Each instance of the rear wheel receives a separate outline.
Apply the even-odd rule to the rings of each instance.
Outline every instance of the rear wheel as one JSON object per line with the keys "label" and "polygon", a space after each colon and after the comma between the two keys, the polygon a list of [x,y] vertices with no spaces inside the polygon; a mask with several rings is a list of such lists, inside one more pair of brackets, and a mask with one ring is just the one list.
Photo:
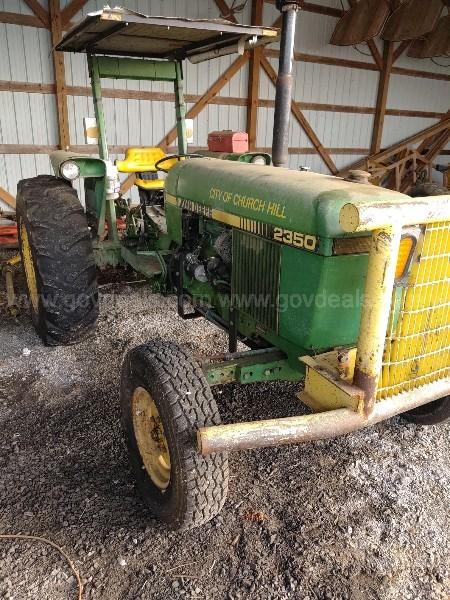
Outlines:
{"label": "rear wheel", "polygon": [[47,345],[62,345],[75,343],[94,328],[98,314],[98,296],[95,265],[90,234],[85,215],[75,190],[62,180],[52,176],[40,176],[19,181],[16,205],[20,248],[26,279],[32,320],[39,335]]}
{"label": "rear wheel", "polygon": [[221,510],[226,498],[228,486],[228,462],[226,453],[219,453],[206,457],[200,456],[196,443],[196,434],[199,427],[220,424],[220,418],[216,404],[200,366],[181,348],[175,344],[159,341],[153,341],[133,349],[126,355],[122,369],[121,396],[122,423],[130,461],[141,495],[153,514],[174,529],[189,529],[205,523],[214,517]]}
{"label": "rear wheel", "polygon": [[450,418],[450,396],[445,397],[430,403],[421,406],[417,408],[402,414],[402,417],[408,421],[420,425],[432,425],[442,423]]}

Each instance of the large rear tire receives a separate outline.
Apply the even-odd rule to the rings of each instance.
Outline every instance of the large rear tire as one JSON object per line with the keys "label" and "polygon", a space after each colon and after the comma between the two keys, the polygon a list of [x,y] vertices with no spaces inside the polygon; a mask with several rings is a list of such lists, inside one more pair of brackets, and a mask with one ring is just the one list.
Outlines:
{"label": "large rear tire", "polygon": [[401,416],[408,421],[418,425],[435,425],[444,422],[450,418],[450,396],[445,397],[430,403],[421,406],[417,408],[402,414]]}
{"label": "large rear tire", "polygon": [[225,452],[203,457],[197,449],[196,434],[199,427],[220,424],[220,416],[209,386],[200,367],[185,350],[173,343],[153,341],[130,350],[125,357],[122,370],[121,395],[122,424],[131,466],[141,495],[153,514],[174,529],[189,529],[204,524],[218,514],[226,499],[228,487],[228,460]]}
{"label": "large rear tire", "polygon": [[94,328],[98,315],[98,295],[95,265],[90,233],[84,212],[74,189],[64,181],[50,175],[45,175],[19,181],[16,205],[20,250],[25,273],[32,320],[38,334],[46,345],[62,345],[73,344],[85,336]]}

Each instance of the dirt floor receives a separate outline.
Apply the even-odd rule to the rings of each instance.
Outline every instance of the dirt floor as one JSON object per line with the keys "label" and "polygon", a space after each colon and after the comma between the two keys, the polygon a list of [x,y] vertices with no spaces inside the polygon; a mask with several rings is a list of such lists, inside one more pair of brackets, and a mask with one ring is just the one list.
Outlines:
{"label": "dirt floor", "polygon": [[[85,597],[102,600],[177,599],[233,600],[237,599],[362,600],[447,600],[450,596],[450,425],[420,429],[396,419],[344,438],[301,446],[239,453],[230,456],[231,477],[229,497],[221,514],[201,529],[185,533],[169,532],[152,518],[137,496],[128,466],[119,424],[119,368],[126,349],[155,337],[176,340],[200,356],[226,349],[224,335],[202,320],[184,322],[176,317],[174,300],[150,295],[145,287],[134,285],[107,285],[102,288],[102,313],[95,337],[74,347],[44,348],[35,334],[25,308],[16,321],[4,313],[4,295],[0,295],[0,533],[42,536],[61,546],[74,562],[85,583]],[[0,599],[64,600],[77,598],[76,580],[58,550],[38,542],[0,540]],[[296,384],[274,384],[243,387],[231,385],[213,389],[225,422],[295,414],[303,410],[295,398]]]}

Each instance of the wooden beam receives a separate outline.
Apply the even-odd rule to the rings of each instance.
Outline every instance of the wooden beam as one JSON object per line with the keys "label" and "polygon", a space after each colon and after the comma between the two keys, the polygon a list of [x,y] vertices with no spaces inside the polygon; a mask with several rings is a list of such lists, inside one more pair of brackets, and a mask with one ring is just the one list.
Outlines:
{"label": "wooden beam", "polygon": [[[127,99],[174,103],[175,95],[169,92],[156,92],[125,89],[102,88],[102,96],[107,98]],[[303,110],[309,110],[323,112],[358,114],[375,114],[375,108],[368,106],[360,106],[305,102],[298,102],[299,107]],[[0,80],[0,91],[36,93],[45,94],[56,94],[56,88],[54,84],[46,84]],[[442,119],[446,113],[392,108],[386,110],[386,115],[419,118]],[[229,106],[235,106],[248,107],[247,99],[230,96],[218,96],[211,99],[210,104]],[[82,86],[66,86],[67,96],[91,97],[92,92],[90,87]],[[259,98],[257,102],[258,107],[274,107],[275,103],[272,99]],[[190,104],[198,102],[203,96],[194,94],[185,94],[185,101]]]}
{"label": "wooden beam", "polygon": [[[297,120],[316,150],[322,158],[332,174],[336,174],[338,171],[330,155],[323,146],[296,102],[292,99],[291,110]],[[261,58],[261,65],[273,84],[276,85],[277,75],[275,71],[267,59],[263,55]]]}
{"label": "wooden beam", "polygon": [[[436,140],[438,136],[442,133],[439,131],[432,135],[426,136],[416,149],[421,154],[425,154]],[[441,117],[441,122],[446,120],[450,115],[450,110]]]}
{"label": "wooden beam", "polygon": [[[175,94],[168,92],[156,92],[125,89],[102,88],[102,97],[109,98],[128,99],[166,102],[175,103]],[[211,104],[230,106],[238,106],[247,107],[247,99],[228,96],[220,96],[218,95],[210,100]],[[91,88],[80,86],[66,86],[68,95],[77,96],[84,96],[91,97],[92,93]],[[204,96],[195,94],[185,94],[185,102],[191,104],[198,102]],[[0,91],[1,87],[2,82],[0,82]]]}
{"label": "wooden beam", "polygon": [[[375,63],[356,60],[343,59],[339,58],[301,53],[296,52],[294,55],[294,60],[317,64],[322,64],[347,68],[368,70],[378,72],[378,68]],[[406,76],[426,78],[446,81],[450,81],[450,75],[443,73],[438,73],[393,66],[392,73]],[[264,55],[271,58],[279,58],[279,51],[271,49],[264,49]]]}
{"label": "wooden beam", "polygon": [[[416,161],[413,162],[412,167],[404,176],[401,182],[400,191],[407,192],[411,186],[416,182],[419,175],[425,170],[430,171],[431,165],[435,158],[442,153],[442,149],[446,146],[450,138],[450,127],[433,137],[431,144],[428,140],[419,146],[419,148],[424,147],[427,149],[421,157],[421,161],[418,165]],[[420,156],[419,149],[415,153]]]}
{"label": "wooden beam", "polygon": [[221,17],[226,19],[235,23],[237,23],[237,20],[234,14],[231,10],[226,1],[224,0],[215,0],[215,3],[219,9]]}
{"label": "wooden beam", "polygon": [[[254,149],[256,145],[257,131],[258,104],[259,96],[260,75],[262,48],[257,46],[251,53],[250,58],[248,84],[247,103],[247,130],[250,150]],[[263,21],[263,14],[264,0],[252,0],[252,14],[251,25],[262,25]]]}
{"label": "wooden beam", "polygon": [[50,28],[50,20],[48,12],[44,9],[38,0],[24,0],[28,6],[39,19],[46,28]]}
{"label": "wooden beam", "polygon": [[[186,118],[191,119],[196,118],[201,111],[205,108],[220,91],[241,68],[249,59],[249,53],[247,52],[237,58],[218,78],[214,83],[198,101],[191,108],[186,114]],[[177,129],[175,125],[162,139],[157,145],[165,151],[177,137]],[[121,192],[124,193],[130,189],[134,182],[135,177],[133,173],[121,184]]]}
{"label": "wooden beam", "polygon": [[379,152],[376,157],[376,160],[382,161],[396,154],[406,146],[410,146],[421,140],[425,139],[437,134],[446,129],[450,128],[450,116],[437,123],[410,136],[386,149]]}
{"label": "wooden beam", "polygon": [[[450,116],[447,116],[439,122],[400,141],[374,155],[370,155],[343,169],[339,173],[340,176],[345,176],[349,170],[353,169],[364,168],[368,161],[383,162],[395,156],[405,148],[413,145],[422,140],[426,140],[450,128]],[[418,152],[422,148],[426,149],[430,147],[430,144],[423,142],[418,148]]]}
{"label": "wooden beam", "polygon": [[386,111],[386,104],[393,61],[394,47],[394,43],[389,41],[384,41],[383,60],[383,67],[379,77],[378,89],[374,122],[372,134],[371,149],[371,154],[375,154],[380,151],[384,122]]}
{"label": "wooden beam", "polygon": [[0,199],[13,209],[15,210],[16,208],[16,201],[15,197],[11,195],[8,191],[1,187],[0,188]]}
{"label": "wooden beam", "polygon": [[393,62],[394,64],[407,49],[408,49],[412,42],[411,40],[406,40],[401,42],[395,50],[394,53],[393,58]]}
{"label": "wooden beam", "polygon": [[34,15],[25,15],[17,13],[10,12],[0,11],[0,23],[17,25],[33,27],[40,28],[47,28],[40,19]]}
{"label": "wooden beam", "polygon": [[25,82],[4,80],[0,80],[0,91],[18,92],[37,93],[50,94],[54,94],[56,89],[54,84],[44,84]]}
{"label": "wooden beam", "polygon": [[448,129],[443,131],[437,138],[428,150],[425,156],[428,161],[431,162],[438,156],[447,144],[450,139],[450,126]]}
{"label": "wooden beam", "polygon": [[375,63],[380,71],[382,70],[383,66],[383,60],[374,40],[368,40],[367,43],[369,49],[371,53]]}
{"label": "wooden beam", "polygon": [[[59,146],[63,149],[70,145],[67,99],[67,93],[65,81],[65,74],[64,53],[53,50],[53,60],[55,77],[57,110],[59,137]],[[60,6],[60,0],[49,0],[49,7],[51,23],[51,32],[52,47],[53,49],[62,38],[62,26]]]}
{"label": "wooden beam", "polygon": [[65,29],[69,25],[71,20],[84,6],[88,0],[73,0],[61,11],[61,15],[62,27]]}
{"label": "wooden beam", "polygon": [[[37,155],[48,154],[58,149],[57,145],[49,145],[13,144],[0,144],[0,155],[15,155],[20,154]],[[342,147],[338,148],[326,148],[328,153],[338,155],[363,155],[368,153],[368,148],[348,147]],[[94,154],[98,153],[98,145],[93,145],[83,144],[81,145],[71,145],[69,148],[70,151],[82,154]],[[318,151],[313,147],[289,147],[289,154],[296,155],[316,155]],[[110,154],[121,154],[125,152],[129,145],[109,145]],[[267,147],[256,147],[254,151],[271,153],[271,148]],[[191,151],[206,151],[207,147],[193,147]],[[171,146],[166,149],[169,152],[177,152],[177,147]]]}
{"label": "wooden beam", "polygon": [[392,74],[396,74],[406,76],[423,78],[447,81],[450,81],[450,75],[444,73],[440,73],[430,72],[413,69],[406,68],[402,67],[397,67],[393,66],[392,69]]}
{"label": "wooden beam", "polygon": [[0,144],[0,155],[19,154],[48,154],[58,149],[58,146],[54,145],[20,144]]}

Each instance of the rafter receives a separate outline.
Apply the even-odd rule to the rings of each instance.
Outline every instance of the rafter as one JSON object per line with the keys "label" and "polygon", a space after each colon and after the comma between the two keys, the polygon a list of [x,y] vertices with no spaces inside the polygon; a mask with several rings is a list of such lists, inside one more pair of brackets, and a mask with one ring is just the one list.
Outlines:
{"label": "rafter", "polygon": [[28,6],[39,19],[46,28],[50,28],[50,18],[48,13],[39,2],[38,0],[24,0]]}
{"label": "rafter", "polygon": [[404,52],[408,49],[412,42],[411,40],[406,40],[401,42],[395,50],[393,56],[393,63],[394,63],[402,56]]}
{"label": "rafter", "polygon": [[215,3],[219,9],[222,17],[226,19],[235,23],[237,23],[237,19],[225,0],[215,0]]}
{"label": "rafter", "polygon": [[40,28],[47,28],[40,19],[34,15],[26,15],[12,12],[0,11],[0,23],[18,25]]}
{"label": "rafter", "polygon": [[[338,171],[335,164],[327,150],[325,149],[301,110],[298,103],[292,100],[291,111],[313,145],[317,152],[322,158],[332,174],[336,174]],[[265,56],[262,56],[261,60],[261,64],[264,70],[274,85],[276,85],[277,75],[275,71]]]}
{"label": "rafter", "polygon": [[88,0],[72,0],[61,12],[61,19],[63,28],[66,28],[71,20],[84,6]]}
{"label": "rafter", "polygon": [[377,98],[375,115],[372,134],[371,149],[371,154],[375,154],[380,151],[385,116],[386,112],[386,106],[389,87],[390,78],[392,70],[394,50],[394,43],[390,41],[384,41],[383,60],[383,68],[380,74],[379,78]]}
{"label": "rafter", "polygon": [[[294,52],[294,60],[301,62],[306,62],[316,64],[321,64],[340,67],[373,71],[377,72],[378,68],[376,63],[357,60],[342,59],[334,57],[309,54]],[[430,71],[424,71],[394,66],[392,69],[392,74],[396,74],[404,76],[416,77],[439,80],[446,81],[450,81],[450,75],[446,73],[438,73]],[[279,51],[274,49],[265,49],[264,54],[268,57],[279,58]]]}
{"label": "rafter", "polygon": [[375,154],[371,154],[364,158],[357,161],[339,172],[339,176],[346,176],[350,170],[354,169],[367,168],[368,163],[372,162],[383,163],[390,160],[401,152],[406,148],[421,142],[417,149],[417,153],[425,154],[437,140],[439,135],[446,131],[450,132],[450,110],[441,120],[433,125],[410,136]]}

